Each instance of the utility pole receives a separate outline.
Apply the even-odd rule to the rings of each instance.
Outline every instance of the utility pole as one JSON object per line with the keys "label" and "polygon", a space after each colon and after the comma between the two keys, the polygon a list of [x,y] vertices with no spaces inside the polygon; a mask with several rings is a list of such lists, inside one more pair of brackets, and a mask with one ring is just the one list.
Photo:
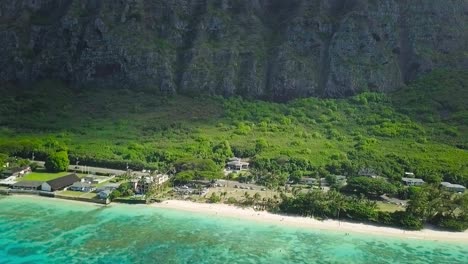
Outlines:
{"label": "utility pole", "polygon": [[127,177],[130,178],[130,174],[128,162],[126,162],[126,169]]}

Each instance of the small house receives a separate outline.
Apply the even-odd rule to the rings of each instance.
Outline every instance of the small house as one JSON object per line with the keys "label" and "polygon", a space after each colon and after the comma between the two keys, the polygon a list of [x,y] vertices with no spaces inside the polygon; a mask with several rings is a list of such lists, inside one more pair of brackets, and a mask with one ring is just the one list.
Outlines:
{"label": "small house", "polygon": [[455,192],[463,193],[466,189],[466,187],[462,185],[458,184],[453,184],[449,182],[442,182],[441,184],[442,188],[448,191]]}
{"label": "small house", "polygon": [[43,182],[39,181],[22,181],[14,183],[11,187],[12,189],[21,190],[38,190],[40,189]]}
{"label": "small house", "polygon": [[424,184],[425,183],[422,179],[416,178],[408,178],[404,177],[403,176],[402,181],[406,186],[420,186]]}
{"label": "small house", "polygon": [[158,184],[162,184],[168,181],[169,180],[169,176],[166,174],[157,174],[154,178],[155,183]]}
{"label": "small house", "polygon": [[88,175],[81,179],[82,182],[86,182],[92,184],[99,184],[103,182],[104,182],[109,179],[108,177],[93,175]]}
{"label": "small house", "polygon": [[346,184],[347,180],[347,177],[343,175],[337,175],[335,176],[338,183],[339,182]]}
{"label": "small house", "polygon": [[72,184],[68,189],[73,191],[86,192],[90,192],[96,189],[95,188],[95,187],[89,183],[87,182],[76,182]]}
{"label": "small house", "polygon": [[120,187],[121,183],[109,183],[105,184],[97,188],[96,191],[98,193],[102,191],[109,190],[107,191],[111,191],[111,192]]}
{"label": "small house", "polygon": [[17,177],[21,177],[25,175],[30,172],[31,172],[31,170],[30,166],[22,166],[24,167],[19,167],[8,169],[1,173],[4,178],[13,176]]}
{"label": "small house", "polygon": [[301,181],[302,184],[311,185],[312,185],[316,184],[317,180],[316,178],[302,178]]}
{"label": "small house", "polygon": [[300,182],[303,184],[310,185],[316,185],[321,184],[319,185],[324,186],[328,185],[328,181],[327,183],[326,178],[319,178],[321,179],[314,178],[304,177],[306,178],[302,178]]}
{"label": "small house", "polygon": [[98,192],[98,195],[99,199],[103,199],[103,200],[108,198],[112,192],[113,191],[108,190],[105,190]]}
{"label": "small house", "polygon": [[358,173],[358,176],[360,176],[372,178],[377,178],[379,177],[377,173],[371,168],[362,168],[364,169],[360,169]]}
{"label": "small house", "polygon": [[66,188],[72,185],[76,182],[80,182],[80,178],[75,174],[68,174],[70,175],[63,176],[46,182],[42,183],[41,188],[44,191],[52,192],[65,189]]}
{"label": "small house", "polygon": [[227,162],[226,166],[228,170],[237,171],[249,170],[249,164],[248,162],[244,162],[239,158],[232,158]]}

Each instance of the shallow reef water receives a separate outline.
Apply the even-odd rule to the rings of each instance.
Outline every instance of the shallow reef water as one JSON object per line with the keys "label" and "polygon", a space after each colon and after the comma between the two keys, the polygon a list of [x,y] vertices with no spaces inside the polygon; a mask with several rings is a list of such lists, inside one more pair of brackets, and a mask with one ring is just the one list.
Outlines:
{"label": "shallow reef water", "polygon": [[357,234],[344,235],[344,233],[296,228],[200,214],[193,214],[181,211],[155,208],[142,205],[114,205],[105,207],[89,204],[42,198],[13,196],[0,198],[0,263],[173,263],[364,263],[468,263],[468,245],[435,241],[428,241],[412,239],[403,239]]}

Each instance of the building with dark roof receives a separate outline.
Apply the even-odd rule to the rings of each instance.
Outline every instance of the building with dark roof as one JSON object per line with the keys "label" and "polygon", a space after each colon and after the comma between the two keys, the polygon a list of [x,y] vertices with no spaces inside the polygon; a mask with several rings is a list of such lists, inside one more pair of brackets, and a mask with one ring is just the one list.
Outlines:
{"label": "building with dark roof", "polygon": [[63,176],[46,182],[42,183],[41,188],[43,191],[54,192],[54,191],[61,190],[72,185],[74,184],[72,183],[79,182],[80,178],[75,174],[68,174],[70,175]]}
{"label": "building with dark roof", "polygon": [[38,190],[40,189],[43,182],[39,181],[22,181],[14,183],[11,187],[12,189],[27,190]]}

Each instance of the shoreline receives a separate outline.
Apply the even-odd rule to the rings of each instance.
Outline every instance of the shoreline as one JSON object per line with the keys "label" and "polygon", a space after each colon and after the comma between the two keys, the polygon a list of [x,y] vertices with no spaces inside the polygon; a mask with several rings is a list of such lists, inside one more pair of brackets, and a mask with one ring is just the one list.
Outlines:
{"label": "shoreline", "polygon": [[113,203],[106,205],[81,201],[31,195],[10,195],[8,196],[22,197],[36,200],[47,200],[52,201],[57,199],[63,202],[79,205],[87,204],[91,206],[100,207],[111,207],[115,205],[122,205],[144,207],[159,209],[167,209],[187,212],[209,216],[234,219],[240,221],[246,220],[258,223],[269,224],[280,226],[286,226],[296,228],[302,228],[313,231],[330,231],[336,233],[350,233],[380,237],[392,237],[400,239],[460,243],[468,243],[468,230],[464,232],[455,232],[434,230],[425,228],[419,231],[412,231],[391,227],[380,226],[363,223],[354,223],[345,221],[331,220],[327,220],[321,221],[313,218],[300,216],[284,215],[270,213],[266,211],[256,211],[250,207],[243,208],[226,204],[220,204],[198,203],[190,201],[174,200],[167,200],[160,203],[145,204],[135,204]]}
{"label": "shoreline", "polygon": [[239,220],[245,220],[282,226],[287,226],[297,228],[305,228],[309,230],[328,231],[339,233],[345,233],[366,234],[379,237],[379,236],[392,237],[401,239],[434,241],[445,242],[459,242],[468,243],[468,231],[462,232],[455,232],[432,230],[427,228],[419,231],[412,231],[391,227],[379,226],[362,223],[356,223],[334,220],[327,220],[321,221],[310,217],[283,215],[270,213],[265,211],[256,211],[252,208],[243,208],[225,204],[211,204],[177,200],[168,200],[160,203],[155,203],[148,205],[155,208],[170,209],[195,213],[218,217],[227,217]]}
{"label": "shoreline", "polygon": [[37,200],[42,200],[53,201],[58,200],[61,202],[79,205],[88,204],[86,205],[97,207],[103,207],[110,206],[110,204],[102,204],[84,201],[71,199],[65,199],[58,197],[50,197],[32,194],[12,194],[4,195],[0,194],[0,197],[12,197],[19,198],[17,197],[30,199]]}

